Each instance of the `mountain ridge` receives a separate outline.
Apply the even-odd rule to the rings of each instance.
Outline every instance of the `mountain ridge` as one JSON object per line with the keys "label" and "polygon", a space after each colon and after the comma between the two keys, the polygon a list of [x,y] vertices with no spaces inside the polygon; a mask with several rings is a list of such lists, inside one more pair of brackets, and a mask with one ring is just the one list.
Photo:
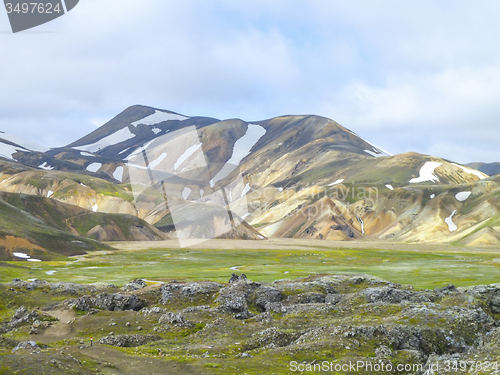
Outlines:
{"label": "mountain ridge", "polygon": [[[244,227],[230,233],[253,238],[278,236],[338,240],[363,239],[393,239],[399,241],[427,241],[467,243],[496,242],[496,225],[485,224],[500,211],[495,192],[500,190],[499,181],[476,170],[442,158],[410,152],[394,156],[379,148],[349,129],[326,117],[311,115],[284,115],[265,120],[248,122],[241,119],[222,120],[202,116],[188,117],[172,111],[139,105],[129,107],[99,128],[66,146],[42,152],[26,150],[18,152],[0,167],[0,191],[40,195],[102,213],[134,215],[175,235],[170,225],[173,206],[181,209],[185,204],[192,211],[208,192],[226,191],[226,204],[245,210],[236,212],[254,228]],[[133,189],[138,178],[147,178],[140,183],[152,184],[153,190],[141,190],[141,197],[148,197],[148,205],[138,205],[138,193]],[[150,179],[155,176],[168,179],[169,203],[165,202],[157,181]],[[215,228],[220,227],[223,216],[209,224]],[[194,233],[200,233],[200,228],[192,223],[187,226]],[[313,210],[323,210],[320,214],[312,215]],[[367,192],[377,192],[374,197]]]}

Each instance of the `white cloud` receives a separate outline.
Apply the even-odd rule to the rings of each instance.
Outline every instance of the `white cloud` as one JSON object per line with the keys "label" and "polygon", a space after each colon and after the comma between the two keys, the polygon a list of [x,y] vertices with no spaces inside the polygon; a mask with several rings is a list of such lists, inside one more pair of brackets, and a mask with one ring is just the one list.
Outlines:
{"label": "white cloud", "polygon": [[[1,52],[0,129],[53,146],[66,144],[86,134],[130,105],[143,104],[171,110],[188,115],[203,115],[221,118],[239,117],[251,121],[287,114],[316,114],[330,117],[391,152],[415,151],[428,152],[442,151],[441,156],[462,155],[466,160],[500,161],[500,151],[494,151],[500,139],[498,129],[500,85],[500,26],[497,20],[500,2],[424,1],[410,3],[394,0],[348,2],[312,0],[308,2],[290,0],[242,2],[223,0],[209,2],[153,0],[142,1],[121,0],[118,7],[116,0],[85,0],[68,14],[37,29],[56,31],[50,34],[28,33],[18,35],[2,34],[0,44]],[[4,14],[0,19],[0,30],[9,30]]]}

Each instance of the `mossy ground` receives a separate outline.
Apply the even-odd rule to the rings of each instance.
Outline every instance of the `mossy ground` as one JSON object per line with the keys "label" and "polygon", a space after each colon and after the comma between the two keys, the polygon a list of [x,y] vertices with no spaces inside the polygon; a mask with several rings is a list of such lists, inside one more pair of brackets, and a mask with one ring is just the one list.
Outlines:
{"label": "mossy ground", "polygon": [[[435,288],[452,283],[459,287],[500,282],[500,252],[496,250],[477,250],[448,246],[443,247],[435,246],[420,247],[409,245],[387,245],[368,243],[358,243],[353,248],[311,244],[294,246],[294,240],[281,241],[278,249],[274,243],[265,241],[239,241],[246,244],[246,248],[230,248],[222,249],[204,248],[203,242],[195,248],[179,249],[172,240],[162,248],[142,248],[127,249],[126,243],[111,244],[118,250],[92,252],[88,255],[38,263],[29,263],[25,261],[0,262],[0,282],[10,282],[15,276],[23,279],[38,278],[53,281],[68,281],[86,283],[101,281],[122,285],[135,278],[164,281],[172,279],[226,281],[235,267],[255,281],[270,281],[283,278],[292,278],[324,273],[364,273],[402,284],[410,284],[417,288]],[[46,271],[57,271],[52,275],[47,275]],[[238,241],[229,241],[220,243],[232,244]]]}
{"label": "mossy ground", "polygon": [[[79,313],[64,339],[43,340],[43,335],[29,335],[29,324],[5,334],[0,345],[0,372],[33,373],[33,369],[46,374],[83,374],[100,372],[106,374],[152,373],[189,374],[291,374],[290,362],[326,361],[335,363],[376,357],[375,351],[381,343],[369,338],[332,335],[334,327],[348,326],[425,327],[431,342],[436,329],[459,332],[467,343],[473,343],[475,330],[442,316],[410,315],[401,304],[368,304],[362,294],[368,283],[345,282],[335,287],[339,292],[352,295],[328,312],[307,311],[283,315],[273,313],[267,322],[254,319],[238,320],[224,314],[214,327],[216,316],[208,310],[199,310],[186,313],[186,318],[194,324],[189,327],[178,327],[158,324],[159,314],[146,314],[131,311],[115,312],[100,310],[93,314]],[[4,284],[16,277],[87,283],[98,281],[109,282],[120,286],[135,278],[164,281],[173,280],[207,280],[227,282],[232,272],[244,273],[253,281],[268,282],[283,278],[292,279],[313,274],[368,273],[384,279],[421,288],[433,288],[451,284],[465,286],[498,282],[500,254],[494,250],[465,250],[451,247],[415,247],[387,248],[383,246],[331,247],[315,244],[295,246],[285,241],[277,248],[265,248],[265,240],[245,245],[249,248],[227,249],[198,248],[182,249],[173,247],[133,249],[118,245],[119,250],[96,252],[85,256],[35,264],[24,262],[4,262],[0,279]],[[21,304],[31,309],[48,305],[76,296],[53,293],[47,288],[31,291],[11,290],[4,286],[0,288],[0,321],[7,321]],[[272,327],[294,337],[312,329],[318,329],[317,337],[286,347],[254,347],[249,344],[254,334]],[[97,344],[97,339],[112,334],[153,334],[161,336],[162,340],[135,348],[117,348]],[[49,346],[39,354],[13,354],[11,340],[41,340]],[[171,311],[179,311],[189,306],[206,305],[215,306],[215,296],[207,295],[191,301],[173,299],[163,307]],[[461,296],[449,295],[438,301],[442,309],[481,303]],[[150,306],[159,306],[159,288],[152,288],[140,295]],[[411,363],[414,359],[405,350],[394,350],[391,363]],[[488,352],[491,359],[500,358],[499,348],[491,347]],[[94,347],[89,347],[90,337],[94,337]],[[301,292],[296,288],[285,297]],[[243,352],[249,352],[251,357],[240,357]],[[56,270],[54,275],[46,275],[48,270]],[[252,313],[259,312],[250,305]],[[236,266],[240,271],[229,269]],[[437,309],[432,303],[429,308]]]}

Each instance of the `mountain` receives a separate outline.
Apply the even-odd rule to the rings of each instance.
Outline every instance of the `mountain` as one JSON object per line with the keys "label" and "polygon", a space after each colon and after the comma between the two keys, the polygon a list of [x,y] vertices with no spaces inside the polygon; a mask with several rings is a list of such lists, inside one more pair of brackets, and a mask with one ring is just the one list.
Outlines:
{"label": "mountain", "polygon": [[496,162],[492,163],[481,163],[477,162],[479,163],[470,163],[466,165],[470,167],[474,168],[484,173],[489,176],[492,176],[500,174],[500,163]]}
{"label": "mountain", "polygon": [[135,216],[178,239],[222,237],[263,239],[267,237],[315,238],[332,240],[369,239],[418,242],[449,242],[473,246],[499,243],[496,218],[500,213],[500,181],[470,166],[466,166],[438,157],[410,152],[393,156],[331,119],[310,115],[300,116],[288,115],[251,123],[240,119],[221,120],[209,117],[193,117],[166,110],[144,106],[132,106],[90,134],[66,146],[42,152],[4,140],[8,151],[21,149],[0,164],[0,191],[38,195],[100,213]]}
{"label": "mountain", "polygon": [[[16,198],[2,193],[0,196],[0,260],[29,259],[32,257],[39,260],[46,260],[57,259],[57,257],[84,254],[88,251],[103,249],[109,249],[109,247],[98,242],[59,229],[57,225],[50,225],[46,222],[38,217],[18,207],[16,203]],[[60,203],[51,200],[46,208],[46,212],[53,212],[54,206],[58,206]],[[36,197],[30,197],[35,201],[44,198]],[[58,220],[50,216],[49,222]]]}
{"label": "mountain", "polygon": [[23,252],[44,260],[52,259],[56,254],[63,255],[76,255],[83,254],[90,250],[109,249],[109,247],[97,241],[165,240],[170,237],[133,215],[95,213],[76,206],[63,203],[57,200],[38,196],[13,193],[0,192],[0,260],[15,259],[14,252]]}

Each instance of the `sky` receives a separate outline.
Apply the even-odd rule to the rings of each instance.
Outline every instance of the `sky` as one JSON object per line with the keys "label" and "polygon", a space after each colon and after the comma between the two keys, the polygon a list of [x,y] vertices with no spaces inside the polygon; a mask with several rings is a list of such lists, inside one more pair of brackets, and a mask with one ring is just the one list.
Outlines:
{"label": "sky", "polygon": [[394,154],[412,151],[446,158],[460,163],[500,161],[500,21],[500,1],[418,1],[256,0],[250,1],[220,0],[81,0],[71,12],[51,22],[28,31],[12,34],[6,12],[0,8],[0,130],[52,147],[66,145],[94,130],[132,104],[141,104],[174,111],[189,116],[207,116],[221,119],[234,118],[255,121],[290,114],[313,114],[331,118],[376,145]]}

